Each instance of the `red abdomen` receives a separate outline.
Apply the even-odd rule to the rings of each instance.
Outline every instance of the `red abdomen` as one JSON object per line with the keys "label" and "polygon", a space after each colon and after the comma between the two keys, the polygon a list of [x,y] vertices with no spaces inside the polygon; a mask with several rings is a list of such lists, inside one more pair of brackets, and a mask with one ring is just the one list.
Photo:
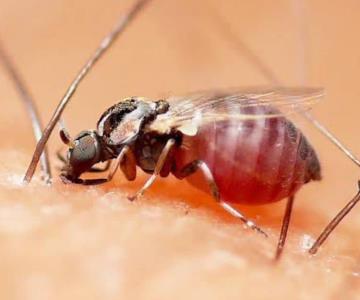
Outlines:
{"label": "red abdomen", "polygon": [[[320,179],[320,165],[314,150],[309,144],[304,136],[290,121],[283,117],[239,121],[232,120],[210,123],[200,128],[196,136],[190,137],[184,136],[183,144],[178,149],[176,155],[176,168],[180,169],[188,163],[196,159],[203,160],[210,168],[220,192],[222,200],[230,202],[254,205],[270,203],[292,195],[306,182]],[[188,177],[189,181],[197,187],[198,182],[192,177]]]}

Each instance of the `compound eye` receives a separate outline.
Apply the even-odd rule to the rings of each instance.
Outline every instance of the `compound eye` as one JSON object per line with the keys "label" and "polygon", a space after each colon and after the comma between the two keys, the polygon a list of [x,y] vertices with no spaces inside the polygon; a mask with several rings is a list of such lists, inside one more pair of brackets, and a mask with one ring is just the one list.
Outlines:
{"label": "compound eye", "polygon": [[96,138],[95,138],[90,135],[85,135],[75,140],[75,147],[71,150],[70,159],[70,163],[73,165],[78,165],[80,166],[86,164],[86,165],[90,164],[96,160],[98,154],[97,147],[97,142]]}

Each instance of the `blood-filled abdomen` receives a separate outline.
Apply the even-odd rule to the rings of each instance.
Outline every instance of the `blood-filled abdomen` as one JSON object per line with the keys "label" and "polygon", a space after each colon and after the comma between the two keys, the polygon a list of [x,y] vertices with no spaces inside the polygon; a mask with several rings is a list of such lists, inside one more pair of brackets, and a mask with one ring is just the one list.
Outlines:
{"label": "blood-filled abdomen", "polygon": [[[198,133],[194,136],[184,136],[182,145],[178,148],[175,157],[176,168],[179,170],[192,161],[197,159],[205,162],[211,171],[220,192],[222,200],[230,202],[252,205],[264,204],[277,201],[295,194],[300,187],[311,180],[320,180],[320,165],[315,152],[302,133],[286,117],[265,118],[244,120],[231,120],[209,123],[200,127]],[[188,180],[194,185],[204,189],[204,185],[200,186],[197,177],[189,176]]]}

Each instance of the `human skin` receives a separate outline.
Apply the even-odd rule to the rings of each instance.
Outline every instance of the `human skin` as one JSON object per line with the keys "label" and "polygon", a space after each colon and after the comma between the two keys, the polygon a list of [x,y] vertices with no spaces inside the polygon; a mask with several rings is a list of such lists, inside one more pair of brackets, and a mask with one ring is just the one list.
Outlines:
{"label": "human skin", "polygon": [[[95,187],[65,185],[59,180],[55,153],[61,146],[56,129],[49,145],[55,182],[49,187],[41,183],[39,172],[29,186],[21,186],[21,180],[32,155],[34,144],[27,116],[6,74],[0,72],[0,97],[3,104],[0,113],[0,131],[2,138],[0,149],[0,292],[2,299],[236,299],[290,298],[295,299],[355,299],[360,292],[359,220],[360,208],[356,207],[313,258],[305,252],[307,238],[316,237],[331,218],[357,191],[358,170],[329,142],[303,121],[304,132],[318,152],[323,166],[323,182],[306,184],[297,196],[287,244],[281,261],[275,265],[273,258],[285,201],[261,207],[238,207],[270,234],[268,240],[245,228],[236,220],[224,213],[209,196],[186,183],[172,178],[161,179],[137,202],[129,202],[126,196],[134,194],[147,177],[141,173],[136,182],[128,184],[120,173],[109,183]],[[83,129],[94,128],[98,118],[106,108],[128,95],[155,97],[214,87],[234,86],[267,83],[255,67],[245,60],[222,36],[207,5],[216,6],[216,2],[202,1],[154,1],[119,41],[83,84],[66,111],[65,119],[72,135]],[[360,87],[358,79],[360,44],[354,38],[354,32],[359,27],[357,15],[359,4],[354,1],[345,6],[340,1],[307,3],[307,54],[302,61],[296,16],[292,7],[286,0],[269,7],[259,1],[246,4],[230,1],[218,8],[220,15],[227,16],[238,35],[248,42],[286,84],[300,84],[304,71],[309,84],[324,86],[327,92],[326,100],[316,107],[315,115],[337,134],[356,153],[360,153],[357,135]],[[73,76],[126,6],[104,1],[100,10],[98,1],[54,1],[48,2],[31,0],[21,5],[12,1],[1,1],[1,37],[32,90],[44,121],[48,119]]]}

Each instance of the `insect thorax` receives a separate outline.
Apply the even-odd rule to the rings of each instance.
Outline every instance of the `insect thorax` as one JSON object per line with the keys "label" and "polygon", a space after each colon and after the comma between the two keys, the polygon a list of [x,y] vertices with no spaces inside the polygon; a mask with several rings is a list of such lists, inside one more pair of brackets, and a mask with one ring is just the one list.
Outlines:
{"label": "insect thorax", "polygon": [[[133,147],[133,150],[136,158],[137,164],[144,172],[149,173],[153,172],[158,161],[161,153],[169,139],[174,139],[176,142],[176,146],[180,146],[182,139],[182,134],[177,131],[172,131],[168,134],[161,134],[155,131],[151,131],[147,132],[143,132],[136,141]],[[167,158],[170,162],[173,160],[173,152],[170,152]]]}
{"label": "insect thorax", "polygon": [[104,112],[97,124],[97,131],[105,143],[110,146],[116,146],[128,144],[134,141],[148,123],[155,119],[158,114],[165,113],[168,109],[169,105],[165,100],[151,101],[138,97],[130,97],[114,105]]}
{"label": "insect thorax", "polygon": [[167,133],[162,133],[152,130],[149,125],[154,121],[159,114],[163,114],[167,112],[169,108],[169,104],[163,100],[152,101],[142,98],[136,97],[128,98],[109,108],[100,118],[97,125],[98,129],[97,131],[109,153],[115,158],[120,152],[124,145],[130,146],[135,155],[138,166],[146,172],[151,173],[154,169],[161,152],[169,138],[175,138],[178,142],[181,139],[180,134],[170,129]]}

